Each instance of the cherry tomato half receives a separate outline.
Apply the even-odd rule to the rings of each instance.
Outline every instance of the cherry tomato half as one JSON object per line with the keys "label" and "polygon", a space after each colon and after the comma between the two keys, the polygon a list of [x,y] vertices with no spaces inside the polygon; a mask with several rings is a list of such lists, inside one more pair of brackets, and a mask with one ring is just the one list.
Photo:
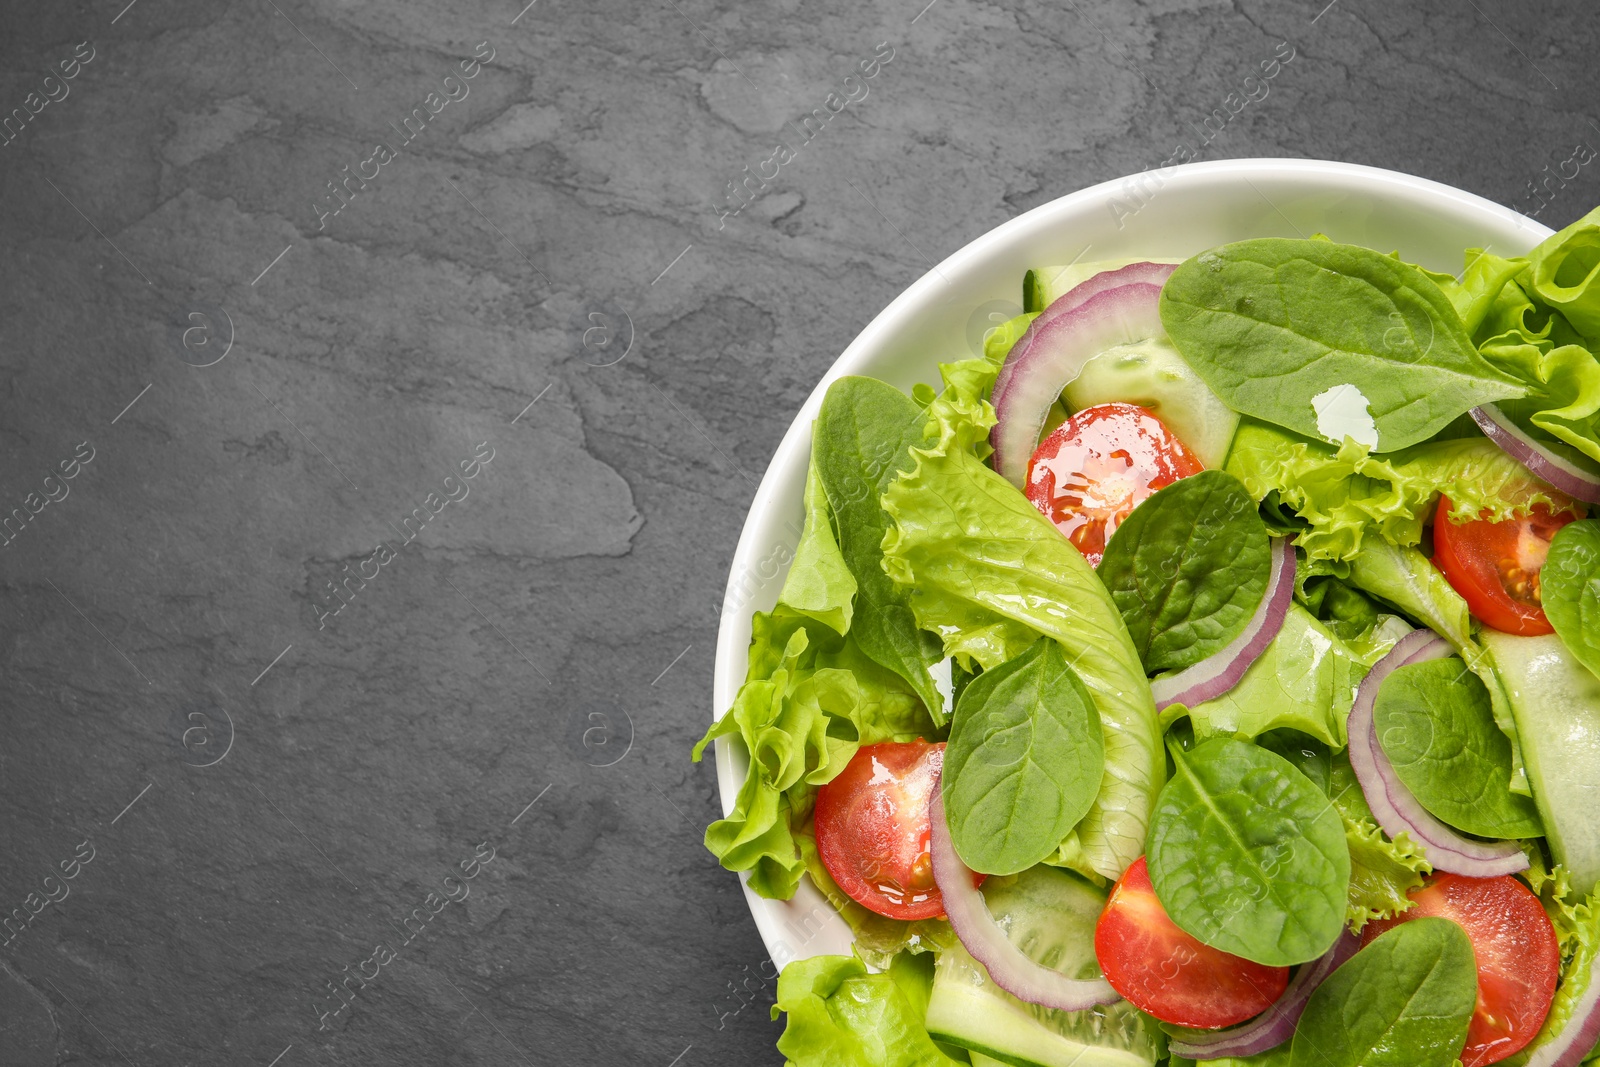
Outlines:
{"label": "cherry tomato half", "polygon": [[1157,490],[1202,470],[1203,466],[1153,413],[1131,404],[1111,403],[1084,408],[1047,436],[1030,459],[1024,494],[1097,567],[1106,544],[1120,522],[1140,503]]}
{"label": "cherry tomato half", "polygon": [[942,763],[944,744],[919,740],[907,743],[885,742],[861,747],[839,776],[819,788],[815,808],[815,831],[819,856],[831,877],[849,897],[873,911],[895,919],[911,920],[944,916],[943,900],[933,878],[930,844],[929,804]]}
{"label": "cherry tomato half", "polygon": [[1461,1057],[1464,1067],[1483,1067],[1507,1058],[1524,1047],[1541,1029],[1552,1002],[1560,970],[1560,953],[1555,931],[1538,899],[1523,883],[1509,876],[1479,878],[1440,873],[1409,894],[1415,904],[1397,918],[1369,923],[1362,931],[1363,945],[1402,922],[1421,917],[1443,917],[1457,922],[1470,937],[1478,969],[1478,1000]]}
{"label": "cherry tomato half", "polygon": [[1167,1023],[1198,1028],[1220,1028],[1242,1022],[1266,1010],[1281,996],[1287,985],[1290,968],[1264,966],[1206,945],[1174,924],[1157,898],[1150,880],[1145,858],[1141,857],[1124,873],[1112,891],[1095,929],[1095,952],[1103,973],[1114,989],[1136,1007]]}
{"label": "cherry tomato half", "polygon": [[1540,573],[1554,535],[1575,517],[1568,512],[1554,517],[1546,506],[1538,505],[1524,518],[1495,522],[1480,519],[1458,524],[1450,519],[1451,502],[1442,496],[1434,521],[1434,561],[1455,590],[1466,600],[1473,615],[1496,630],[1528,637],[1553,633],[1541,603]]}

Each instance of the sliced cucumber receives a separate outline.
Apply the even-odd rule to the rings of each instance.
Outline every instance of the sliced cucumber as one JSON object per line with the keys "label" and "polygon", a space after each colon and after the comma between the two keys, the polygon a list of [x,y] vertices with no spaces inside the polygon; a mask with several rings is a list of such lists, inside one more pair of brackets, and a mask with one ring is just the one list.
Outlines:
{"label": "sliced cucumber", "polygon": [[1600,680],[1575,659],[1557,636],[1521,637],[1504,634],[1485,628],[1480,638],[1490,651],[1496,670],[1508,691],[1526,770],[1553,855],[1570,872],[1574,889],[1586,896],[1600,881],[1600,780]]}
{"label": "sliced cucumber", "polygon": [[[927,1014],[928,1031],[937,1039],[972,1050],[976,1066],[982,1057],[1015,1067],[1151,1067],[1161,1053],[1161,1040],[1132,1005],[1122,1002],[1082,1012],[1063,1012],[1024,1002],[994,985],[983,967],[957,945],[939,953]],[[1010,940],[1033,960],[1075,978],[1091,978],[1100,974],[1093,947],[1094,929],[1106,897],[1075,874],[1041,865],[1012,878],[991,878],[983,890],[989,906]]]}
{"label": "sliced cucumber", "polygon": [[1033,291],[1041,302],[1041,310],[1082,282],[1102,272],[1119,269],[1132,264],[1146,262],[1178,264],[1182,260],[1138,257],[1123,259],[1079,262],[1063,265],[1053,265],[1031,270]]}
{"label": "sliced cucumber", "polygon": [[1070,410],[1077,411],[1093,405],[1118,401],[1137,405],[1153,411],[1208,469],[1222,467],[1239,422],[1239,415],[1222,402],[1186,362],[1165,336],[1107,350],[1086,363],[1077,378],[1066,386],[1064,396]]}

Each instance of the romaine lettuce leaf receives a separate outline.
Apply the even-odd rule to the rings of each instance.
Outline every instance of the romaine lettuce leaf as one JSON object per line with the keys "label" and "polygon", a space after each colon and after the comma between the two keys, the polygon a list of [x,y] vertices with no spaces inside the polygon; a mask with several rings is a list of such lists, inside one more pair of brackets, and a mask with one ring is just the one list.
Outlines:
{"label": "romaine lettuce leaf", "polygon": [[954,1067],[962,1062],[947,1055],[927,1034],[924,1018],[931,975],[925,963],[912,957],[897,958],[886,973],[869,974],[861,960],[846,956],[818,956],[789,963],[780,974],[773,1018],[786,1011],[789,1019],[776,1047],[787,1057],[789,1067]]}
{"label": "romaine lettuce leaf", "polygon": [[1106,773],[1093,806],[1065,845],[1070,867],[1114,879],[1141,853],[1152,804],[1165,776],[1161,736],[1148,683],[1124,624],[1103,586],[1082,556],[1027,499],[976,455],[995,416],[981,391],[993,384],[989,359],[942,366],[947,388],[930,406],[929,426],[938,439],[929,448],[913,449],[917,466],[892,484],[882,502],[895,524],[884,540],[885,568],[893,579],[911,588],[910,603],[919,625],[942,636],[946,653],[992,668],[1020,653],[1042,634],[1056,639],[1093,697],[1105,732]]}
{"label": "romaine lettuce leaf", "polygon": [[795,611],[815,619],[842,635],[849,630],[857,584],[845,560],[834,532],[832,515],[816,465],[809,462],[804,493],[805,520],[802,533],[779,599]]}
{"label": "romaine lettuce leaf", "polygon": [[1391,632],[1383,646],[1368,649],[1367,658],[1355,652],[1298,603],[1292,603],[1278,636],[1249,668],[1236,686],[1223,695],[1190,708],[1172,704],[1160,714],[1164,727],[1187,714],[1198,740],[1221,735],[1247,741],[1274,729],[1293,728],[1338,749],[1346,744],[1345,722],[1353,702],[1355,690],[1371,665],[1400,634]]}
{"label": "romaine lettuce leaf", "polygon": [[1239,479],[1258,502],[1272,493],[1309,524],[1296,543],[1311,559],[1351,560],[1373,536],[1400,547],[1419,544],[1424,525],[1432,516],[1441,493],[1451,498],[1452,516],[1461,522],[1481,515],[1498,520],[1524,515],[1537,503],[1559,511],[1575,510],[1570,500],[1531,478],[1526,469],[1489,441],[1481,437],[1431,441],[1379,456],[1350,440],[1338,449],[1247,418],[1239,427],[1225,469]]}

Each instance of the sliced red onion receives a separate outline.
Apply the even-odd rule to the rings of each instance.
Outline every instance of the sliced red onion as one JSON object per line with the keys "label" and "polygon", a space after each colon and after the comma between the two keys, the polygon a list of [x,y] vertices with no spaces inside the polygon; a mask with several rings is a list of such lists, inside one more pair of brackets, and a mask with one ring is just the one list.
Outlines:
{"label": "sliced red onion", "polygon": [[1548,1042],[1533,1052],[1525,1067],[1578,1067],[1600,1040],[1600,955],[1590,965],[1587,987],[1572,1007],[1571,1015],[1563,1029]]}
{"label": "sliced red onion", "polygon": [[1324,956],[1301,967],[1275,1003],[1255,1019],[1235,1028],[1211,1031],[1171,1028],[1170,1052],[1193,1061],[1248,1057],[1273,1049],[1290,1039],[1311,995],[1330,974],[1356,953],[1362,943],[1359,936],[1345,931]]}
{"label": "sliced red onion", "polygon": [[1159,314],[1159,291],[1176,265],[1144,262],[1095,275],[1050,304],[1015,343],[997,377],[991,400],[999,418],[991,433],[996,469],[1020,489],[1024,485],[1028,462],[1035,449],[1050,407],[1090,359],[1114,347],[1166,335]]}
{"label": "sliced red onion", "polygon": [[1590,503],[1600,503],[1600,478],[1561,456],[1527,434],[1492,403],[1471,410],[1471,415],[1488,438],[1537,477],[1573,498]]}
{"label": "sliced red onion", "polygon": [[974,886],[973,872],[961,861],[953,846],[945,818],[941,785],[936,777],[930,802],[931,852],[933,875],[942,897],[947,918],[964,948],[983,966],[996,985],[1024,1001],[1066,1011],[1080,1011],[1122,999],[1105,979],[1077,980],[1033,961],[1012,943],[988,909],[983,893]]}
{"label": "sliced red onion", "polygon": [[1398,667],[1442,658],[1455,654],[1449,643],[1429,630],[1421,628],[1402,637],[1362,680],[1347,721],[1348,755],[1357,780],[1378,824],[1391,839],[1405,832],[1422,848],[1427,860],[1436,870],[1476,877],[1488,877],[1519,872],[1530,865],[1516,841],[1485,842],[1466,838],[1431,815],[1398,777],[1378,741],[1374,718],[1375,698],[1384,680]]}
{"label": "sliced red onion", "polygon": [[1222,649],[1198,663],[1176,673],[1152,680],[1151,687],[1158,711],[1179,703],[1189,707],[1218,697],[1233,688],[1279,633],[1289,610],[1294,590],[1295,554],[1287,538],[1274,538],[1271,545],[1272,561],[1268,584],[1256,612],[1239,636]]}

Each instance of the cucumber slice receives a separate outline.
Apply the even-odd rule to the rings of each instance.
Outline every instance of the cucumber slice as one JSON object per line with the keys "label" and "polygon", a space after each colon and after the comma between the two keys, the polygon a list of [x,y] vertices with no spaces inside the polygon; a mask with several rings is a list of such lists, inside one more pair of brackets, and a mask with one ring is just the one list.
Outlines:
{"label": "cucumber slice", "polygon": [[1239,415],[1220,400],[1186,362],[1165,336],[1107,350],[1086,363],[1077,378],[1066,386],[1064,396],[1070,410],[1077,411],[1093,405],[1118,401],[1137,405],[1153,411],[1208,469],[1222,467],[1239,422]]}
{"label": "cucumber slice", "polygon": [[1570,872],[1574,889],[1586,896],[1600,883],[1600,794],[1596,768],[1600,768],[1600,680],[1573,657],[1557,636],[1523,637],[1504,634],[1485,628],[1480,635],[1509,694],[1526,770],[1554,858]]}
{"label": "cucumber slice", "polygon": [[[1064,1012],[1024,1002],[994,985],[983,967],[958,945],[939,952],[927,1014],[928,1031],[937,1039],[969,1049],[978,1065],[980,1056],[1014,1067],[1151,1067],[1161,1054],[1161,1039],[1132,1005],[1122,1002],[1082,1012]],[[1032,959],[1073,977],[1090,978],[1100,974],[1093,947],[1095,926],[1105,901],[1104,894],[1073,874],[1057,868],[1039,865],[1012,878],[991,878],[983,889],[988,905],[1010,940]]]}

